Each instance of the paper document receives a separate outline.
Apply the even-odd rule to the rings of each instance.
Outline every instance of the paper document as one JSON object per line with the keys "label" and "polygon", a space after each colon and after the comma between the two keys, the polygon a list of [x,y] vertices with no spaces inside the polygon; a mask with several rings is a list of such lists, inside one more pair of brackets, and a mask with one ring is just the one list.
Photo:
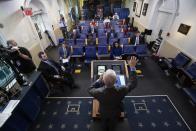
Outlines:
{"label": "paper document", "polygon": [[63,64],[64,63],[68,63],[69,61],[69,59],[62,59]]}
{"label": "paper document", "polygon": [[4,114],[0,113],[0,129],[7,120],[10,116],[12,114]]}
{"label": "paper document", "polygon": [[4,114],[5,113],[12,113],[12,112],[18,104],[20,101],[21,100],[10,100],[8,104],[5,109],[4,109],[2,113]]}

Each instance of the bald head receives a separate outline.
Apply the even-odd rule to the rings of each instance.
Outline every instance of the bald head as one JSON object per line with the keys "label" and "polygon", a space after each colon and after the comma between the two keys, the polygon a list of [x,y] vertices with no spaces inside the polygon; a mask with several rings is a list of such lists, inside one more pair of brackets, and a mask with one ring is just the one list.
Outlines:
{"label": "bald head", "polygon": [[110,69],[108,69],[103,75],[103,81],[107,88],[108,87],[113,87],[115,83],[116,79],[116,74],[114,70]]}

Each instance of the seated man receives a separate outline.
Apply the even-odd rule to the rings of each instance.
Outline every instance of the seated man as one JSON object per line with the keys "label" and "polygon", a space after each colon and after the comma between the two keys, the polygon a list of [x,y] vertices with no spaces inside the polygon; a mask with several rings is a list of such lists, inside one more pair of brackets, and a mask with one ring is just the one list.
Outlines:
{"label": "seated man", "polygon": [[74,80],[71,74],[67,72],[66,71],[64,67],[59,65],[58,63],[52,60],[49,60],[47,56],[44,52],[39,52],[39,54],[38,55],[41,60],[40,64],[38,68],[39,71],[41,71],[46,80],[50,82],[54,82],[59,81],[57,82],[62,82],[62,84],[67,85],[71,88],[73,88],[77,87],[74,82]]}
{"label": "seated man", "polygon": [[90,94],[98,100],[100,104],[100,114],[103,125],[103,131],[114,131],[117,120],[119,117],[122,110],[122,101],[125,96],[126,95],[133,89],[136,87],[137,83],[136,75],[135,70],[135,66],[137,62],[137,61],[136,57],[131,57],[130,62],[129,60],[130,72],[130,80],[128,80],[128,82],[127,86],[123,86],[119,88],[116,88],[114,85],[116,81],[116,74],[114,70],[109,69],[94,83],[91,86],[88,90]]}
{"label": "seated man", "polygon": [[62,46],[59,47],[58,50],[59,57],[60,63],[64,65],[65,67],[70,68],[70,63],[69,65],[70,57],[70,48],[67,44],[66,42],[62,43]]}
{"label": "seated man", "polygon": [[139,31],[137,31],[136,30],[135,35],[132,39],[132,45],[136,45],[135,46],[140,44],[144,44],[145,40],[144,41],[144,37],[141,36]]}

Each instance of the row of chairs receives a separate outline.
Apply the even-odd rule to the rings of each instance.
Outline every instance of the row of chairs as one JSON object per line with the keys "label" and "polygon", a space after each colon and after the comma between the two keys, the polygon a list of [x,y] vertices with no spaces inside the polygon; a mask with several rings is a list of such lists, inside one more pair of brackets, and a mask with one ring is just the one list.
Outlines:
{"label": "row of chairs", "polygon": [[[107,38],[108,37],[99,37],[97,38],[93,38],[93,39],[96,43],[96,45],[103,45],[107,46],[108,45],[113,45],[113,43],[118,41],[118,38],[113,38],[109,39],[109,42]],[[66,42],[70,46],[78,45],[79,46],[84,46],[88,44],[87,41],[87,39],[79,38],[75,40],[73,39],[67,39]],[[123,45],[129,45],[131,42],[131,38],[120,38],[120,44]]]}
{"label": "row of chairs", "polygon": [[179,84],[184,87],[183,90],[186,95],[191,99],[193,104],[196,105],[196,89],[192,88],[196,86],[196,62],[192,63],[191,62],[191,58],[190,58],[183,53],[181,52],[178,54],[177,54],[175,58],[170,58],[164,59],[164,63],[166,64],[166,68],[165,69],[169,70],[168,71],[176,76]]}
{"label": "row of chairs", "polygon": [[[88,46],[84,47],[78,46],[71,46],[71,57],[75,58],[79,58],[84,56],[85,58],[85,63],[90,63],[92,59],[93,60],[96,60],[97,58],[110,57],[110,51],[111,49],[112,51],[112,47],[110,50],[110,47],[111,46],[97,46],[99,47],[93,46]],[[135,46],[131,45],[124,45],[122,49],[122,55],[126,55],[127,56],[132,55],[136,55],[140,57],[144,57],[148,56],[147,47],[146,45],[139,45]]]}

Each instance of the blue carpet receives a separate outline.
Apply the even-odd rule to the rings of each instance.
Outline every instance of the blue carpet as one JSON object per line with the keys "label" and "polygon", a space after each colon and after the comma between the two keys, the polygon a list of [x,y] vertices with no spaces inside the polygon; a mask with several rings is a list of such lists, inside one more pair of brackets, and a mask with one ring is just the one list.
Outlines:
{"label": "blue carpet", "polygon": [[[126,97],[124,101],[126,117],[124,118],[128,120],[130,126],[133,131],[188,131],[189,127],[185,123],[178,113],[168,97],[169,96],[142,96],[138,97],[134,96]],[[92,98],[46,98],[44,102],[40,113],[35,123],[31,127],[30,131],[62,131],[60,130],[69,131],[86,131],[90,130],[90,126],[93,121],[91,117],[92,103]]]}

